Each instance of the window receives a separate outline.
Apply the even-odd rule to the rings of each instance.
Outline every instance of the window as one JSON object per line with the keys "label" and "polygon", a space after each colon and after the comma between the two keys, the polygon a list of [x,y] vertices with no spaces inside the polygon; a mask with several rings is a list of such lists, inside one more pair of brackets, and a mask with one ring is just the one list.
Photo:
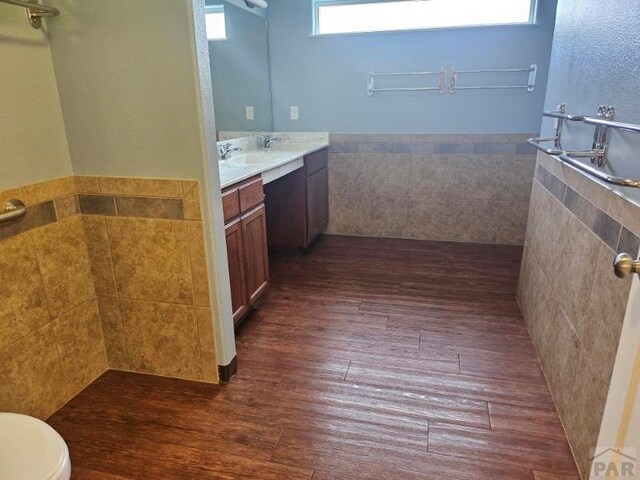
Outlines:
{"label": "window", "polygon": [[518,24],[534,23],[535,0],[371,0],[367,1],[353,0],[315,0],[315,35],[330,34],[430,29],[454,27]]}
{"label": "window", "polygon": [[205,7],[205,15],[207,36],[208,40],[224,40],[227,38],[226,33],[224,6],[221,5],[217,6],[209,6]]}

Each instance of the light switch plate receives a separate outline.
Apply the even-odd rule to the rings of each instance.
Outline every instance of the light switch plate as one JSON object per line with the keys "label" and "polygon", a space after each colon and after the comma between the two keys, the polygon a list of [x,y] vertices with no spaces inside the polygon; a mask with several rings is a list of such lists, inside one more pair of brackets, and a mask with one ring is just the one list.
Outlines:
{"label": "light switch plate", "polygon": [[246,119],[249,120],[254,120],[254,107],[252,106],[246,106]]}
{"label": "light switch plate", "polygon": [[299,107],[297,106],[290,106],[290,116],[291,120],[298,120],[299,118]]}

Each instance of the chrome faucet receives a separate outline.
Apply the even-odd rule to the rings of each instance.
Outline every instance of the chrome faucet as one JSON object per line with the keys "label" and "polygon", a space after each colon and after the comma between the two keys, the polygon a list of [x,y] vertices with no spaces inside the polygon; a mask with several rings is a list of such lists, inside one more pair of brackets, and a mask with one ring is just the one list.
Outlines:
{"label": "chrome faucet", "polygon": [[218,148],[219,156],[221,160],[224,160],[228,159],[232,152],[239,151],[243,150],[242,149],[241,147],[232,147],[232,143],[224,143],[226,144],[219,145]]}
{"label": "chrome faucet", "polygon": [[264,149],[268,149],[275,143],[281,142],[281,138],[270,135],[259,135],[258,140],[259,148]]}

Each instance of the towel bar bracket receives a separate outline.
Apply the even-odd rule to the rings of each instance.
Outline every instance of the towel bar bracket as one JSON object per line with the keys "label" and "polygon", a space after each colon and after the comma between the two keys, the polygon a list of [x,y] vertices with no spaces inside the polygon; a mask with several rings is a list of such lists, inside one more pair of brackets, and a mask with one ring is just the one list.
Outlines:
{"label": "towel bar bracket", "polygon": [[[543,112],[543,116],[556,119],[554,137],[544,137],[527,139],[528,143],[537,149],[549,155],[555,156],[561,161],[598,179],[607,183],[624,187],[640,188],[640,178],[628,178],[616,176],[600,169],[607,165],[612,130],[616,130],[634,133],[640,133],[640,125],[616,122],[614,120],[616,112],[614,106],[601,105],[597,112],[597,117],[592,117],[566,114],[566,104],[560,104],[556,110]],[[564,121],[573,121],[595,126],[592,149],[588,150],[564,150],[562,146],[562,137]],[[590,159],[591,165],[580,160],[581,159]],[[553,142],[553,147],[547,147],[543,144]]]}
{"label": "towel bar bracket", "polygon": [[[611,129],[604,125],[598,125],[595,129],[592,150],[602,151],[604,155],[597,157],[591,157],[591,163],[596,164],[600,167],[603,167],[606,162],[611,136]],[[599,107],[597,114],[598,118],[605,120],[611,121],[615,119],[615,107],[603,105]]]}
{"label": "towel bar bracket", "polygon": [[42,18],[48,18],[58,16],[61,12],[56,8],[44,5],[40,5],[36,0],[0,0],[1,3],[5,3],[16,6],[26,8],[27,12],[27,17],[29,22],[33,28],[38,29],[42,27]]}

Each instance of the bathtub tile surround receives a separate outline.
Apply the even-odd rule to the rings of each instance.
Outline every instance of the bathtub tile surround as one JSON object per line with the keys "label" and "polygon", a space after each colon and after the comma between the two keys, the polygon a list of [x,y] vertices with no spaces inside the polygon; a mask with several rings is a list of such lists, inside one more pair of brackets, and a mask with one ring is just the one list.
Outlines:
{"label": "bathtub tile surround", "polygon": [[27,216],[20,222],[0,225],[0,277],[6,279],[0,312],[0,411],[13,411],[46,418],[109,368],[217,382],[217,373],[198,183],[193,181],[74,176],[0,191],[0,202],[19,197],[27,203]]}
{"label": "bathtub tile surround", "polygon": [[616,254],[624,251],[636,256],[640,247],[640,207],[617,195],[606,187],[547,155],[539,154],[531,202],[518,294],[518,300],[540,358],[542,367],[584,479],[588,476],[590,450],[596,443],[624,317],[631,281],[618,279],[613,275],[612,261]]}
{"label": "bathtub tile surround", "polygon": [[382,134],[331,134],[330,139],[329,173],[330,181],[330,214],[329,233],[347,235],[382,236],[415,239],[507,244],[523,244],[535,160],[534,152],[524,141],[532,135]]}

